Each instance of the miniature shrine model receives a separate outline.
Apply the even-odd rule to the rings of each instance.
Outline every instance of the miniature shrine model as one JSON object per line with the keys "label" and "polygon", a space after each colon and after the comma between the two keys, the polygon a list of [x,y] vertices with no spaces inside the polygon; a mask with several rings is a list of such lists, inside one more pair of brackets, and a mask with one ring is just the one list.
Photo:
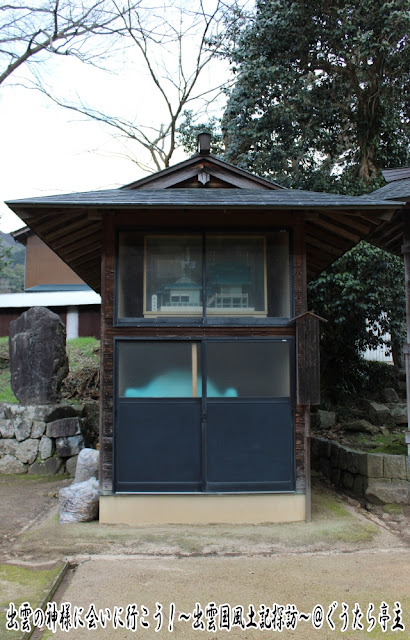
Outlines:
{"label": "miniature shrine model", "polygon": [[238,168],[210,154],[210,136],[200,134],[198,152],[186,161],[118,189],[9,201],[8,206],[88,284],[102,295],[101,353],[100,522],[117,523],[279,522],[310,519],[309,433],[311,404],[319,404],[319,319],[307,309],[307,283],[342,254],[389,220],[402,204],[375,197],[355,197],[290,190]]}

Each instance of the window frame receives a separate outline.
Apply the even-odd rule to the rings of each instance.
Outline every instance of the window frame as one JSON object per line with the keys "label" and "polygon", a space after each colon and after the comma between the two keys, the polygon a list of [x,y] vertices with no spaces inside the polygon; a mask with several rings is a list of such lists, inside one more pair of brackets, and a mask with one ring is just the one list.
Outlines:
{"label": "window frame", "polygon": [[[190,229],[178,229],[138,228],[127,226],[117,228],[115,240],[114,303],[113,327],[139,327],[150,326],[154,327],[197,326],[232,326],[251,327],[256,325],[267,326],[289,326],[294,316],[294,252],[293,231],[291,227],[280,226],[267,229],[263,228],[257,229],[241,228],[233,230],[224,228]],[[173,316],[149,315],[144,316],[144,310],[146,293],[145,252],[145,243],[146,236],[170,237],[202,237],[202,286],[204,292],[206,283],[206,255],[205,248],[207,235],[225,236],[229,237],[242,236],[264,236],[264,252],[265,294],[266,314],[244,315],[237,315],[207,314],[206,301],[203,300],[203,309],[202,314],[189,316],[182,314]],[[134,317],[119,317],[119,282],[120,270],[119,266],[120,240],[120,233],[136,233],[140,236],[143,249],[143,254],[141,258],[142,268],[140,301],[142,309],[142,315]],[[275,316],[268,316],[272,291],[269,278],[269,262],[272,257],[271,243],[269,241],[269,235],[278,233],[287,233],[289,241],[289,317]]]}

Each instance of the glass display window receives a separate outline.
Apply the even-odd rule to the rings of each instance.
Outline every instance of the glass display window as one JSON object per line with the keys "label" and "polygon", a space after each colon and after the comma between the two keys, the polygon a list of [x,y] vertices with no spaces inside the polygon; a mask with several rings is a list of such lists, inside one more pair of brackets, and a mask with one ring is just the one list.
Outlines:
{"label": "glass display window", "polygon": [[206,318],[211,322],[226,317],[249,318],[291,318],[291,292],[289,232],[252,233],[160,234],[121,231],[119,235],[119,244],[117,268],[117,318],[121,321],[144,319],[191,318],[199,322]]}
{"label": "glass display window", "polygon": [[264,236],[246,236],[208,235],[206,242],[206,314],[235,315],[267,315],[266,286],[266,263],[265,240]]}

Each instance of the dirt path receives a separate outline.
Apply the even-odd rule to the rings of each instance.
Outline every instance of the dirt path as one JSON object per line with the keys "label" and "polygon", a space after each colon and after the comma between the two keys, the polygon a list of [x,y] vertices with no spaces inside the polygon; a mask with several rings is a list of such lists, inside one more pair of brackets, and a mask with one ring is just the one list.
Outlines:
{"label": "dirt path", "polygon": [[27,530],[31,530],[49,514],[50,510],[55,509],[59,489],[73,481],[55,476],[41,478],[24,475],[16,476],[0,475],[0,559],[5,560],[13,556],[13,546],[18,537]]}

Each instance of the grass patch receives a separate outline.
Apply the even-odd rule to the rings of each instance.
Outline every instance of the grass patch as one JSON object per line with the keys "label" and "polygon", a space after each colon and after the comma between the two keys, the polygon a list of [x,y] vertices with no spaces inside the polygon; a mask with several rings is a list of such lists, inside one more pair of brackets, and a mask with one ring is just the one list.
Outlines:
{"label": "grass patch", "polygon": [[0,402],[11,403],[16,403],[18,402],[11,389],[11,379],[9,361],[9,338],[7,337],[0,337]]}
{"label": "grass patch", "polygon": [[404,432],[400,430],[396,430],[385,435],[380,433],[376,434],[358,433],[357,434],[349,433],[348,438],[348,445],[353,448],[371,453],[382,453],[394,455],[407,455],[407,447],[405,440]]}
{"label": "grass patch", "polygon": [[19,402],[13,393],[11,387],[11,378],[10,369],[9,368],[0,370],[0,402],[14,404]]}
{"label": "grass patch", "polygon": [[312,519],[325,517],[326,518],[345,518],[349,519],[352,518],[351,514],[344,508],[341,502],[332,495],[328,494],[321,494],[312,492]]}
{"label": "grass patch", "polygon": [[328,533],[328,541],[338,541],[348,543],[356,543],[354,544],[371,542],[378,533],[379,531],[377,525],[370,523],[364,523],[359,526],[355,523],[352,522],[345,525]]}
{"label": "grass patch", "polygon": [[395,455],[407,455],[407,446],[405,442],[405,438],[404,433],[391,433],[387,435],[380,434],[374,437],[372,444],[374,444],[373,448],[369,449],[369,453],[383,453]]}
{"label": "grass patch", "polygon": [[0,337],[0,358],[8,358],[9,352],[9,340],[8,336],[2,336],[4,337]]}
{"label": "grass patch", "polygon": [[62,569],[63,564],[59,563],[56,567],[49,569],[30,568],[7,564],[0,565],[0,637],[6,640],[14,640],[21,637],[21,631],[6,631],[6,611],[10,602],[13,602],[17,611],[22,602],[29,602],[33,610],[41,605]]}
{"label": "grass patch", "polygon": [[37,475],[31,474],[25,473],[27,474],[0,474],[0,485],[13,485],[21,483],[33,483],[31,482],[40,483],[56,483],[66,479],[70,479],[69,474],[43,475]]}
{"label": "grass patch", "polygon": [[90,400],[97,400],[99,397],[99,381],[100,345],[98,340],[92,337],[84,337],[67,341],[67,350],[69,361],[69,374],[63,382],[61,391],[65,401],[76,402],[82,402]]}
{"label": "grass patch", "polygon": [[66,341],[66,347],[69,360],[70,372],[74,373],[86,367],[99,367],[100,357],[100,343],[95,337],[81,337]]}

